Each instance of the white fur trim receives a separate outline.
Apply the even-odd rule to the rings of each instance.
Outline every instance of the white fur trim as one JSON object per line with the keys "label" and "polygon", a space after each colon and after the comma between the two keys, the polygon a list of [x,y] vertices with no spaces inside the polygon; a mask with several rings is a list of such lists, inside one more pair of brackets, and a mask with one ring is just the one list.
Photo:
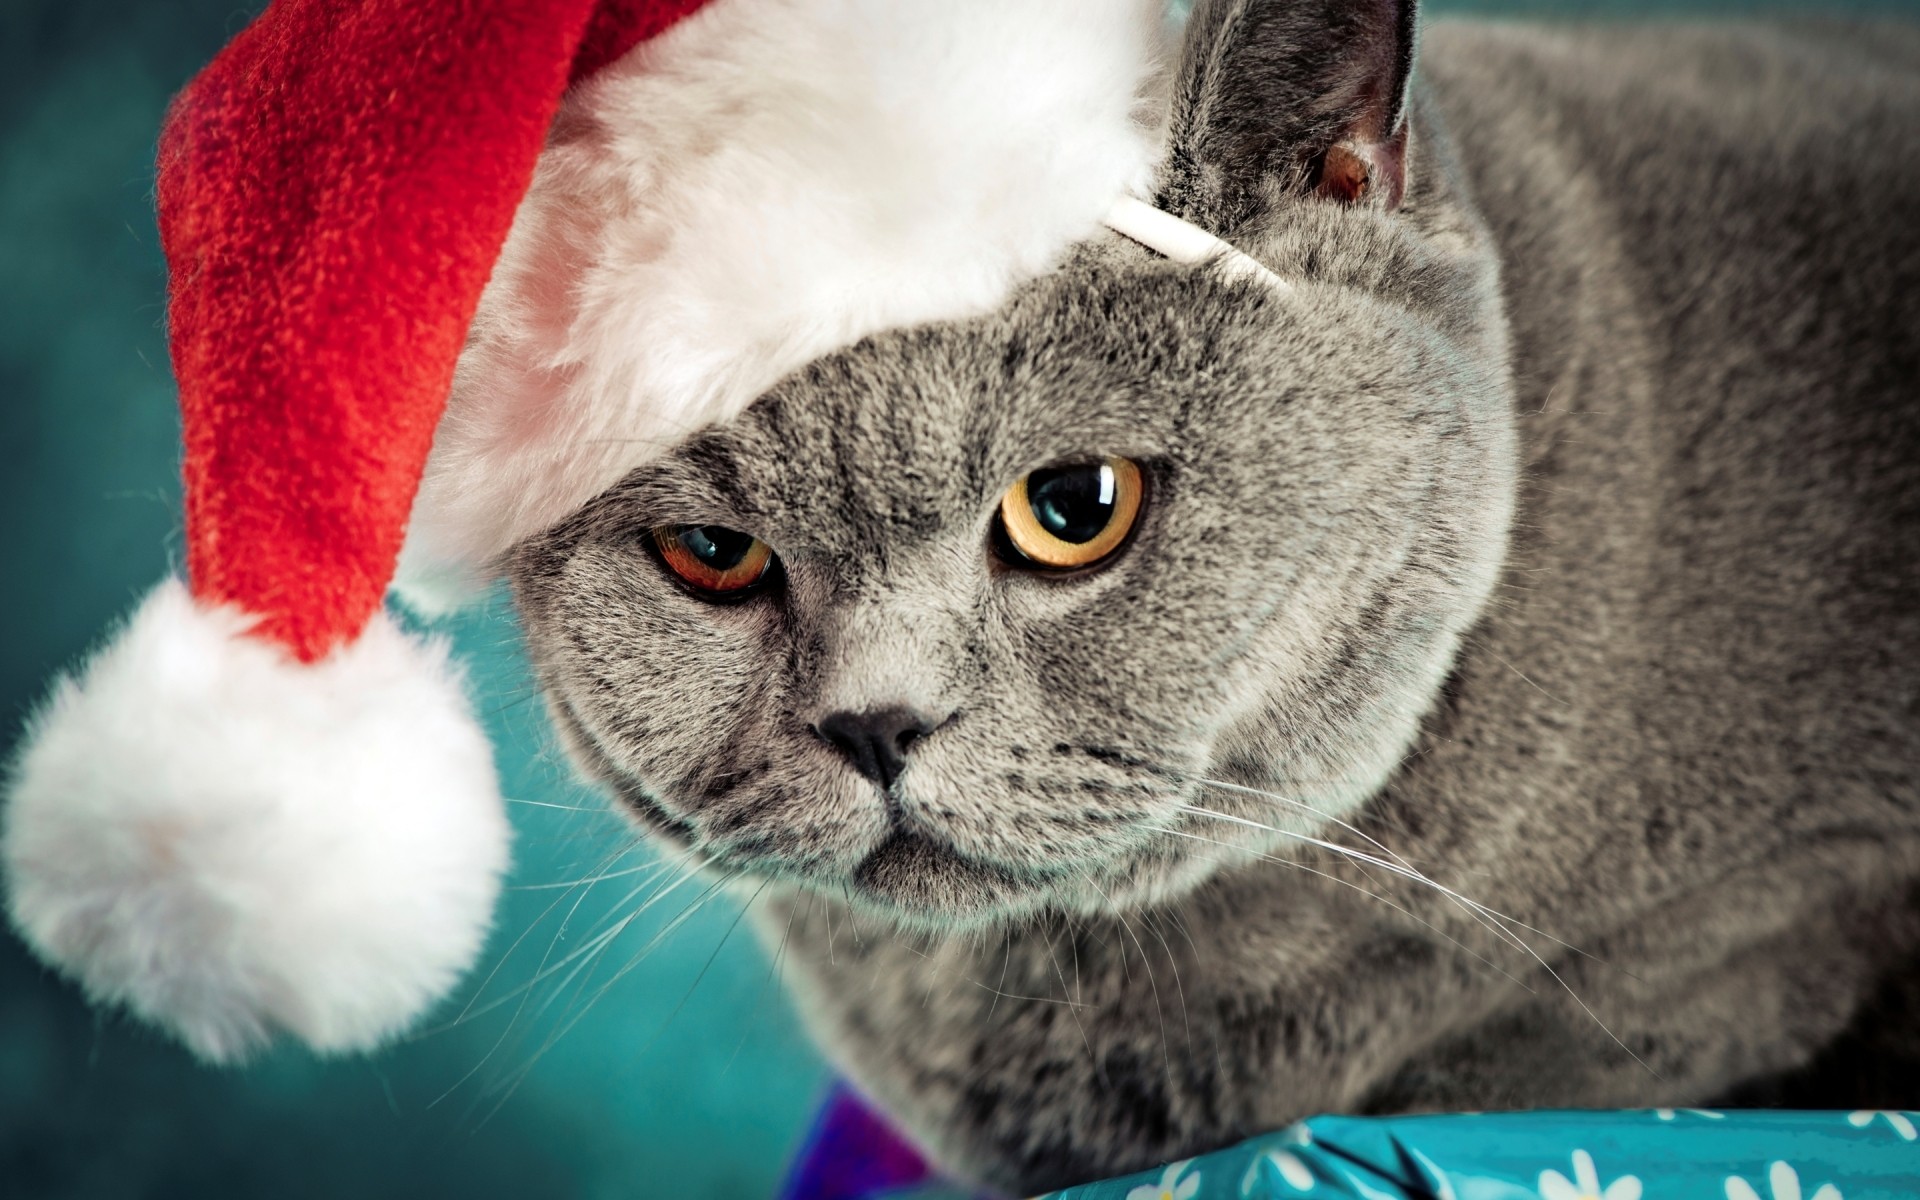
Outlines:
{"label": "white fur trim", "polygon": [[591,79],[568,98],[478,312],[416,506],[401,574],[415,600],[465,576],[486,576],[497,553],[561,517],[688,433],[733,415],[789,371],[878,330],[986,312],[1097,229],[1116,195],[1146,188],[1159,155],[1158,107],[1146,97],[1166,49],[1157,0],[719,0]]}
{"label": "white fur trim", "polygon": [[1121,196],[1113,204],[1103,221],[1109,228],[1175,262],[1188,265],[1209,265],[1226,275],[1256,279],[1284,292],[1291,291],[1293,287],[1269,268],[1203,228],[1131,196]]}
{"label": "white fur trim", "polygon": [[32,724],[8,790],[1,835],[11,919],[42,959],[78,979],[93,1001],[120,1004],[177,1035],[204,1059],[232,1062],[283,1030],[324,1052],[368,1048],[394,1035],[450,989],[481,949],[507,858],[508,829],[485,739],[442,643],[411,640],[383,613],[354,644],[311,666],[250,635],[242,613],[199,606],[177,580],[149,594],[129,622],[74,678],[64,678]]}

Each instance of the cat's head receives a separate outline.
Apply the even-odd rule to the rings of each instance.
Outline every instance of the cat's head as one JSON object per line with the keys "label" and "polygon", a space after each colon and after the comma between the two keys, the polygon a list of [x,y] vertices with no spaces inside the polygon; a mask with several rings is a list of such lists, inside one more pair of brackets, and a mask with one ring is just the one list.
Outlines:
{"label": "cat's head", "polygon": [[1491,255],[1409,93],[1411,4],[1333,0],[1308,5],[1240,1],[1198,5],[1174,82],[1158,205],[1232,240],[1292,285],[1173,263],[1117,235],[1101,235],[990,315],[881,333],[818,360],[512,553],[511,576],[543,687],[570,750],[649,827],[729,870],[796,881],[916,924],[959,928],[1052,907],[1086,910],[1168,896],[1228,862],[1353,810],[1384,783],[1408,748],[1490,590],[1504,551],[1515,473],[1506,349]]}

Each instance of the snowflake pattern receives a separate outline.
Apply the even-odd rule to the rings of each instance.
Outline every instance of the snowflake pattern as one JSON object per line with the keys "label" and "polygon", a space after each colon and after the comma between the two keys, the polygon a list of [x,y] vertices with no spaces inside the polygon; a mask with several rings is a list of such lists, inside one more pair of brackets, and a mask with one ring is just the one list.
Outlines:
{"label": "snowflake pattern", "polygon": [[1256,1157],[1242,1180],[1241,1196],[1252,1196],[1260,1194],[1256,1189],[1260,1181],[1263,1165],[1269,1165],[1284,1183],[1295,1192],[1309,1192],[1316,1182],[1312,1171],[1300,1156],[1286,1149],[1270,1148]]}
{"label": "snowflake pattern", "polygon": [[1724,1119],[1725,1114],[1717,1111],[1689,1108],[1680,1109],[1662,1108],[1657,1108],[1652,1111],[1660,1121],[1673,1121],[1681,1112],[1700,1118],[1714,1120]]}
{"label": "snowflake pattern", "polygon": [[[1178,1161],[1140,1180],[1089,1185],[1085,1194],[1112,1200],[1301,1200],[1358,1187],[1356,1194],[1386,1200],[1403,1196],[1349,1179],[1342,1164],[1353,1155],[1337,1146],[1328,1154],[1316,1131],[1301,1123],[1244,1143],[1240,1150]],[[1695,1150],[1700,1162],[1679,1172],[1688,1181],[1676,1192],[1677,1179],[1654,1178],[1651,1200],[1698,1200],[1713,1193],[1715,1179],[1725,1200],[1847,1200],[1841,1188],[1852,1187],[1843,1159],[1799,1156],[1797,1165],[1761,1153],[1708,1155]],[[1541,1200],[1643,1200],[1648,1186],[1640,1175],[1620,1172],[1606,1182],[1592,1150],[1567,1149],[1569,1168],[1540,1170],[1534,1191]],[[1920,1148],[1920,1111],[1860,1110],[1799,1116],[1847,1124],[1873,1139],[1857,1143],[1867,1163],[1885,1161],[1907,1164]],[[1689,1142],[1730,1147],[1768,1127],[1743,1113],[1680,1108],[1640,1110],[1660,1123],[1693,1122]],[[1395,1141],[1402,1168],[1417,1166],[1422,1192],[1436,1200],[1458,1200],[1452,1177],[1418,1148]],[[1633,1165],[1627,1151],[1612,1143],[1599,1147],[1614,1172]],[[1498,1195],[1510,1196],[1525,1185],[1497,1171]],[[1054,1200],[1084,1194],[1077,1188],[1036,1198]],[[1474,1177],[1476,1189],[1495,1181]],[[1750,1164],[1727,1175],[1728,1164]],[[1702,1127],[1721,1122],[1720,1130]]]}
{"label": "snowflake pattern", "polygon": [[[1771,1200],[1802,1200],[1802,1187],[1796,1171],[1791,1165],[1783,1161],[1776,1161],[1770,1166],[1768,1181]],[[1744,1177],[1729,1175],[1724,1184],[1726,1200],[1761,1200],[1759,1193]],[[1831,1183],[1826,1183],[1813,1192],[1809,1200],[1844,1200],[1841,1191]]]}
{"label": "snowflake pattern", "polygon": [[1542,1200],[1640,1200],[1643,1185],[1637,1176],[1622,1175],[1603,1188],[1592,1156],[1585,1149],[1575,1149],[1571,1157],[1575,1177],[1571,1180],[1554,1169],[1541,1172],[1537,1189]]}
{"label": "snowflake pattern", "polygon": [[1850,1113],[1847,1119],[1849,1124],[1857,1128],[1866,1128],[1877,1118],[1884,1119],[1899,1137],[1906,1141],[1915,1141],[1920,1133],[1910,1115],[1904,1112],[1885,1110],[1864,1110]]}
{"label": "snowflake pattern", "polygon": [[1134,1187],[1127,1194],[1126,1200],[1192,1200],[1200,1191],[1202,1180],[1201,1171],[1185,1174],[1193,1164],[1193,1160],[1189,1159],[1169,1165],[1157,1183]]}

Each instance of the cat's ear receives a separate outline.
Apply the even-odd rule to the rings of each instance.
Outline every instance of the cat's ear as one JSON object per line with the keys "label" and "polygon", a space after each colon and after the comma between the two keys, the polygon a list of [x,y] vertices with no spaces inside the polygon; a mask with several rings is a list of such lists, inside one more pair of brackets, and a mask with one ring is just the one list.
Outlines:
{"label": "cat's ear", "polygon": [[1415,48],[1415,0],[1196,0],[1189,21],[1170,112],[1169,151],[1158,205],[1223,234],[1257,216],[1275,197],[1289,193],[1319,196],[1336,203],[1398,208],[1406,184],[1407,95]]}

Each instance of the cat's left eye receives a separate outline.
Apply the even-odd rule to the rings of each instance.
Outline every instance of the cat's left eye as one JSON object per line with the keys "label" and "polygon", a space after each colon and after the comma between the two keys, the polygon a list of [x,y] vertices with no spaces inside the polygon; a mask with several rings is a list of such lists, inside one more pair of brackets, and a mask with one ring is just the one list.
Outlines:
{"label": "cat's left eye", "polygon": [[1066,571],[1092,566],[1109,557],[1124,543],[1139,514],[1144,494],[1144,475],[1139,465],[1128,458],[1110,457],[1099,461],[1046,468],[1029,473],[1003,496],[996,525],[996,540],[1002,557],[1014,565],[1053,571]]}
{"label": "cat's left eye", "polygon": [[661,560],[679,578],[700,592],[723,597],[743,596],[766,580],[775,560],[770,546],[751,535],[714,525],[669,525],[653,528],[651,537]]}

